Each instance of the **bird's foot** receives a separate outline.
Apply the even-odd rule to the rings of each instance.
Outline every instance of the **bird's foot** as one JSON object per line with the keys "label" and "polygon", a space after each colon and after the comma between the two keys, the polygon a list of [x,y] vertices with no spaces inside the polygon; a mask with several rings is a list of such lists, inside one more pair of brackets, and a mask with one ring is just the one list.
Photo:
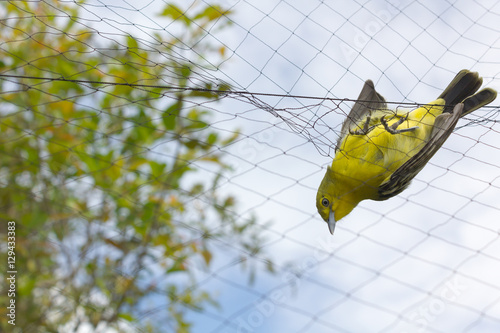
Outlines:
{"label": "bird's foot", "polygon": [[385,119],[385,114],[380,120],[386,131],[394,135],[394,134],[398,134],[411,131],[418,129],[418,126],[413,127],[409,128],[401,129],[398,130],[397,127],[407,120],[408,116],[408,114],[407,113],[405,117],[401,117],[398,121],[389,126],[386,120]]}
{"label": "bird's foot", "polygon": [[349,133],[352,135],[366,135],[369,131],[369,125],[371,118],[371,116],[367,116],[366,121],[363,127],[364,128],[353,130],[349,129]]}

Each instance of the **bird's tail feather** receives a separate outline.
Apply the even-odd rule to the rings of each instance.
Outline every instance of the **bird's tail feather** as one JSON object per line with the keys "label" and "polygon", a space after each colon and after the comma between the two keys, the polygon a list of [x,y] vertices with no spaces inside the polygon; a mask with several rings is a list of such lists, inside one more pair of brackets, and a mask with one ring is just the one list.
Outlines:
{"label": "bird's tail feather", "polygon": [[462,117],[477,109],[478,109],[490,103],[497,98],[497,92],[490,88],[486,88],[473,95],[468,97],[463,101],[464,107],[461,117]]}
{"label": "bird's tail feather", "polygon": [[497,94],[495,90],[488,88],[482,90],[477,93],[476,92],[482,84],[482,79],[477,72],[471,72],[465,69],[460,71],[441,94],[439,97],[445,100],[446,107],[451,112],[455,105],[464,102],[464,108],[461,117],[491,102],[495,99]]}

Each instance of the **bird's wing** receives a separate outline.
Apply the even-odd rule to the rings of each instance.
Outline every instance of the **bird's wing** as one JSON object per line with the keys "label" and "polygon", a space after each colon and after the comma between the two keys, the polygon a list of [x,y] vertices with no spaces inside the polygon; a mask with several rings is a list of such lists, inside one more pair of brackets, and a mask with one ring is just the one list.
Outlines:
{"label": "bird's wing", "polygon": [[460,117],[464,107],[464,103],[459,103],[454,108],[452,113],[443,113],[436,118],[429,140],[418,153],[413,156],[393,173],[378,187],[379,200],[385,200],[398,194],[408,187],[411,181],[423,168],[432,157],[440,148],[452,132],[456,125]]}
{"label": "bird's wing", "polygon": [[383,96],[376,92],[373,82],[371,80],[367,80],[364,85],[356,102],[353,106],[349,114],[342,125],[340,137],[338,138],[336,149],[338,149],[345,136],[349,134],[350,131],[355,130],[358,125],[362,126],[361,121],[371,114],[372,111],[383,109],[387,109],[387,104]]}

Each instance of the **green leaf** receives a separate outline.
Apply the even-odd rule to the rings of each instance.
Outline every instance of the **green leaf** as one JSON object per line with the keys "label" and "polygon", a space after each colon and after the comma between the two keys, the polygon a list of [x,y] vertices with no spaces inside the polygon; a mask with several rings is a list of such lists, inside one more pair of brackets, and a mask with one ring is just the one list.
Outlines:
{"label": "green leaf", "polygon": [[193,121],[188,125],[184,128],[189,129],[202,129],[208,127],[208,123],[198,120],[194,120],[196,121]]}
{"label": "green leaf", "polygon": [[177,122],[177,118],[181,111],[183,107],[183,103],[182,99],[178,99],[176,102],[169,106],[162,116],[162,120],[166,130],[174,130],[176,126]]}
{"label": "green leaf", "polygon": [[156,178],[157,177],[159,177],[165,173],[166,163],[159,163],[155,161],[151,161],[150,160],[149,165],[151,169],[151,175]]}
{"label": "green leaf", "polygon": [[206,265],[208,266],[209,265],[211,261],[213,256],[211,252],[207,249],[206,248],[201,251],[201,254],[204,260]]}
{"label": "green leaf", "polygon": [[213,132],[208,135],[207,140],[206,140],[209,145],[212,145],[216,143],[218,138],[218,134],[215,132]]}
{"label": "green leaf", "polygon": [[208,19],[208,21],[212,21],[217,19],[223,16],[229,15],[232,11],[222,9],[221,6],[217,5],[210,5],[205,8],[205,10],[198,14],[193,18],[196,20],[203,19]]}
{"label": "green leaf", "polygon": [[221,92],[229,92],[231,90],[231,86],[229,84],[223,83],[218,86],[218,91]]}
{"label": "green leaf", "polygon": [[169,3],[160,15],[168,17],[175,21],[179,20],[188,26],[191,24],[191,19],[187,16],[185,12],[175,5],[170,3]]}
{"label": "green leaf", "polygon": [[136,49],[138,48],[138,44],[137,40],[133,37],[129,35],[128,37],[127,35],[127,45],[129,49]]}
{"label": "green leaf", "polygon": [[132,322],[136,319],[130,314],[128,313],[119,313],[118,316],[119,317],[127,321]]}
{"label": "green leaf", "polygon": [[184,271],[186,270],[186,266],[183,259],[181,258],[179,259],[174,261],[173,265],[167,270],[167,273],[171,273]]}
{"label": "green leaf", "polygon": [[186,64],[185,64],[180,67],[180,71],[179,71],[183,78],[188,78],[192,75],[191,74],[192,71],[190,66]]}

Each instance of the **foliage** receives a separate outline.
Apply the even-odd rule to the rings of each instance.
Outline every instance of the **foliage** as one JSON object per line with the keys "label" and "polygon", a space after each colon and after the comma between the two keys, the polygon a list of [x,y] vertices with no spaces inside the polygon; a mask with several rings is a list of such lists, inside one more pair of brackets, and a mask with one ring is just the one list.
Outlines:
{"label": "foliage", "polygon": [[[202,105],[218,102],[219,95],[205,90],[190,90],[184,88],[229,89],[198,77],[197,70],[211,66],[214,58],[223,63],[225,48],[203,41],[209,26],[227,27],[229,13],[218,6],[198,5],[192,16],[172,4],[165,6],[161,16],[172,21],[181,33],[177,35],[155,34],[149,42],[128,35],[100,38],[104,35],[87,25],[79,16],[80,5],[50,0],[33,2],[1,2],[1,10],[7,14],[0,28],[0,74],[5,75],[0,82],[0,196],[3,234],[8,220],[16,221],[16,267],[18,272],[16,304],[16,328],[31,331],[57,332],[65,329],[75,331],[83,324],[94,328],[113,327],[119,331],[126,326],[155,331],[155,323],[142,320],[140,306],[153,295],[161,295],[168,306],[163,309],[168,327],[178,332],[189,332],[190,324],[184,316],[191,309],[202,310],[208,305],[216,305],[216,299],[207,291],[197,287],[196,270],[209,267],[214,258],[213,239],[238,245],[251,255],[259,253],[261,237],[253,219],[242,220],[235,212],[236,197],[220,194],[217,188],[228,168],[221,150],[238,139],[238,132],[224,135],[210,126],[214,115]],[[0,307],[1,331],[12,330],[5,314],[6,308]],[[8,304],[7,293],[1,292],[0,304]],[[161,85],[181,88],[166,92]],[[179,53],[187,48],[192,59]]]}

